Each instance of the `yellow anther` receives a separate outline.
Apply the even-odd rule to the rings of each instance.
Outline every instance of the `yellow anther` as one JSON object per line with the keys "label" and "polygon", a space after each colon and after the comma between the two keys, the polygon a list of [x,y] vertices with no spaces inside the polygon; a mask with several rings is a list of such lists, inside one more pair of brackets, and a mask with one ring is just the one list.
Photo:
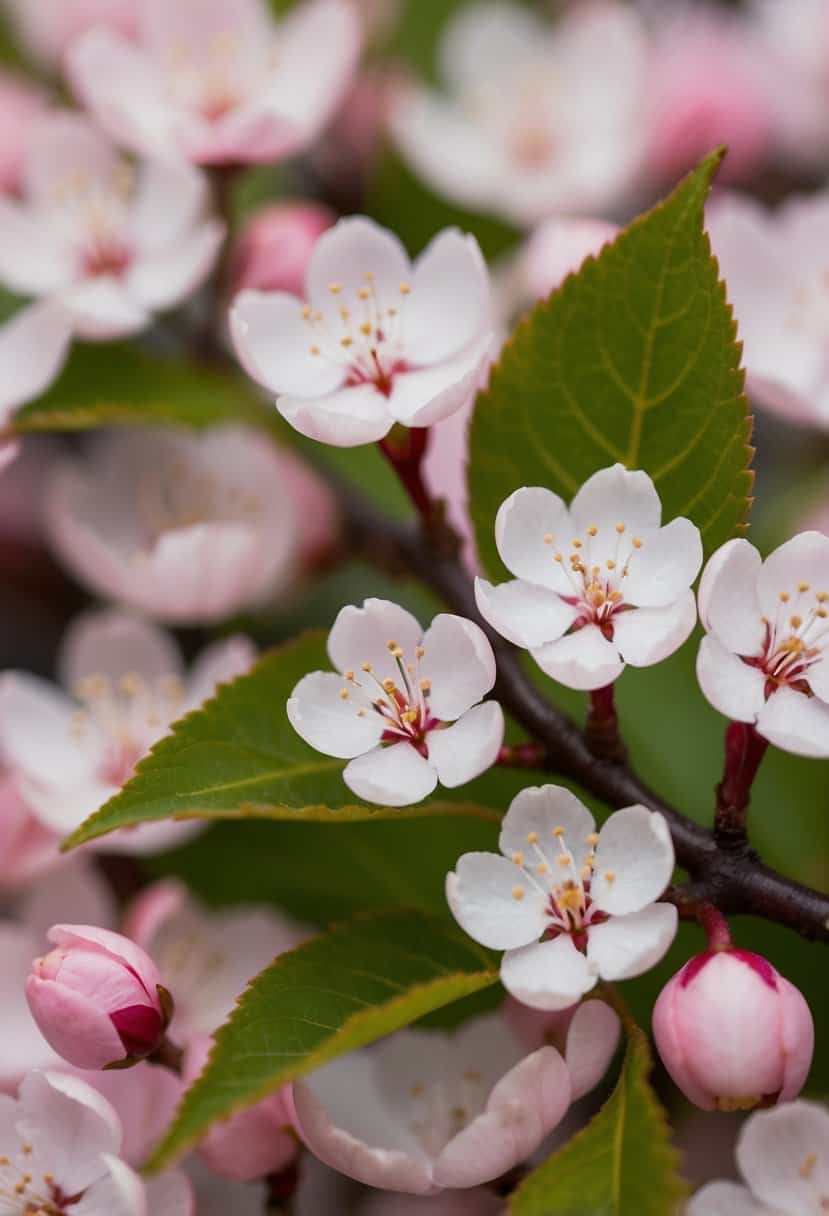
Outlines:
{"label": "yellow anther", "polygon": [[569,854],[565,853],[560,855],[557,859],[559,865],[566,867],[570,866],[572,862],[572,859]]}
{"label": "yellow anther", "polygon": [[523,865],[524,859],[524,855],[520,852],[515,852],[512,857],[512,859],[515,864],[520,866]]}
{"label": "yellow anther", "polygon": [[829,614],[825,608],[818,609],[816,614],[818,618],[822,619],[826,619]]}
{"label": "yellow anther", "polygon": [[386,644],[388,650],[393,651],[398,648],[398,643],[394,640],[389,639]]}
{"label": "yellow anther", "polygon": [[551,544],[553,541],[553,533],[546,533],[543,539],[545,544]]}
{"label": "yellow anther", "polygon": [[346,680],[353,681],[355,674],[353,670],[348,670],[344,672],[344,677]]}
{"label": "yellow anther", "polygon": [[363,718],[366,716],[365,711],[364,709],[360,709],[358,712],[357,716]]}
{"label": "yellow anther", "polygon": [[306,320],[310,319],[312,316],[312,308],[308,305],[303,305],[301,312],[302,318]]}
{"label": "yellow anther", "polygon": [[352,345],[353,339],[345,335],[340,341],[340,345],[346,349]]}
{"label": "yellow anther", "polygon": [[395,685],[394,680],[390,678],[385,678],[382,683],[382,686],[387,693],[392,693],[395,689]]}
{"label": "yellow anther", "polygon": [[817,1155],[813,1152],[809,1152],[804,1157],[799,1166],[799,1174],[801,1178],[808,1179],[812,1174],[817,1163]]}
{"label": "yellow anther", "polygon": [[396,659],[402,658],[404,653],[401,647],[397,647],[391,651],[391,655]]}
{"label": "yellow anther", "polygon": [[632,541],[633,547],[637,549],[641,548],[643,543],[639,537],[633,536]]}
{"label": "yellow anther", "polygon": [[616,562],[612,559],[608,559],[606,563],[607,570],[615,570],[616,566]]}
{"label": "yellow anther", "polygon": [[620,535],[625,532],[625,524],[622,523],[618,523],[615,528],[616,532]]}
{"label": "yellow anther", "polygon": [[386,315],[393,318],[398,315],[398,310],[394,307],[390,307],[386,309]]}
{"label": "yellow anther", "polygon": [[366,287],[359,289],[358,294],[359,298],[363,300],[370,298],[372,292]]}
{"label": "yellow anther", "polygon": [[401,282],[399,290],[401,295],[406,296],[411,293],[411,286],[406,282]]}
{"label": "yellow anther", "polygon": [[404,722],[411,724],[417,720],[418,714],[416,710],[411,709],[404,712],[401,717]]}
{"label": "yellow anther", "polygon": [[524,898],[525,892],[525,887],[518,885],[520,886],[515,886],[512,890],[512,895],[513,899],[519,901]]}
{"label": "yellow anther", "polygon": [[790,619],[790,624],[793,629],[798,629],[802,624],[802,618],[797,615],[793,615]]}
{"label": "yellow anther", "polygon": [[319,356],[320,352],[320,349],[318,345],[315,344],[309,347],[309,353],[313,356]]}
{"label": "yellow anther", "polygon": [[344,321],[348,321],[350,318],[350,310],[344,306],[339,309],[341,318]]}
{"label": "yellow anther", "polygon": [[341,292],[342,288],[342,284],[338,282],[332,282],[328,287],[328,291],[332,294],[337,294]]}
{"label": "yellow anther", "polygon": [[343,688],[340,692],[340,698],[344,701],[348,699],[349,695],[349,689]]}
{"label": "yellow anther", "polygon": [[592,868],[589,864],[582,867],[581,875],[582,879],[586,881],[590,879],[592,872]]}
{"label": "yellow anther", "polygon": [[365,662],[361,664],[361,670],[368,673],[372,671],[372,666],[370,662]]}
{"label": "yellow anther", "polygon": [[561,826],[556,826],[552,831],[552,835],[555,837],[562,837],[564,834],[564,828]]}
{"label": "yellow anther", "polygon": [[803,593],[808,592],[810,588],[810,584],[807,582],[801,582],[798,587],[799,592]]}
{"label": "yellow anther", "polygon": [[375,277],[372,272],[366,272],[363,276],[364,281],[373,282]]}
{"label": "yellow anther", "polygon": [[586,529],[589,536],[594,537],[597,535],[598,530],[596,526],[590,526]]}
{"label": "yellow anther", "polygon": [[572,542],[572,547],[575,549],[580,549],[582,546],[582,541],[576,538]]}
{"label": "yellow anther", "polygon": [[548,866],[544,863],[539,863],[536,867],[536,872],[539,874],[543,874],[548,872]]}
{"label": "yellow anther", "polygon": [[599,834],[595,832],[588,835],[587,840],[588,845],[594,846],[598,844],[599,840]]}
{"label": "yellow anther", "polygon": [[431,682],[428,678],[424,678],[419,681],[419,686],[422,691],[426,692],[430,691],[431,687]]}
{"label": "yellow anther", "polygon": [[781,592],[779,596],[780,601],[784,603],[788,602],[790,598],[789,594],[785,592]]}
{"label": "yellow anther", "polygon": [[533,832],[529,832],[527,836],[527,842],[531,845],[537,843],[538,839],[537,833]]}
{"label": "yellow anther", "polygon": [[560,552],[554,553],[554,560],[559,563],[563,563],[563,556]]}
{"label": "yellow anther", "polygon": [[415,652],[417,658],[422,658],[425,653],[425,649],[421,646],[417,646]]}
{"label": "yellow anther", "polygon": [[366,336],[370,335],[372,331],[372,327],[370,323],[366,322],[360,325],[360,332]]}
{"label": "yellow anther", "polygon": [[825,603],[829,598],[829,593],[825,592],[819,592],[816,597],[819,603]]}
{"label": "yellow anther", "polygon": [[616,876],[614,871],[606,870],[604,876],[606,881],[611,885],[615,880]]}

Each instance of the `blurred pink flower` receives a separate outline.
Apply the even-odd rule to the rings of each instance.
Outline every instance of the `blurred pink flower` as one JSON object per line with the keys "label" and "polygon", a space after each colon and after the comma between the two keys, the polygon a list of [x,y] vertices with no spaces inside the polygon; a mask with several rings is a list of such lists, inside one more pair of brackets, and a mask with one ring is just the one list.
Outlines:
{"label": "blurred pink flower", "polygon": [[15,193],[20,185],[24,159],[33,127],[45,112],[47,104],[46,96],[25,78],[0,70],[0,193]]}
{"label": "blurred pink flower", "polygon": [[128,37],[136,33],[140,4],[135,0],[33,0],[5,0],[5,4],[19,37],[34,56],[49,65],[58,65],[74,38],[92,28],[112,29]]}
{"label": "blurred pink flower", "polygon": [[639,135],[646,54],[645,30],[637,14],[625,5],[604,0],[577,5],[551,28],[517,3],[479,3],[468,6],[448,25],[439,51],[448,96],[413,87],[400,97],[390,128],[403,154],[434,188],[462,205],[498,213],[519,224],[531,224],[557,210],[598,211],[618,205],[631,190],[641,155]]}
{"label": "blurred pink flower", "polygon": [[217,427],[204,432],[175,431],[118,431],[94,436],[81,460],[69,460],[56,469],[46,502],[47,527],[57,555],[79,579],[98,593],[169,623],[217,622],[292,586],[304,558],[303,526],[323,506],[312,525],[316,544],[332,523],[330,500],[319,488],[319,483],[259,432],[240,427]]}
{"label": "blurred pink flower", "polygon": [[0,772],[0,895],[13,891],[57,865],[60,859],[58,834],[41,823],[22,797],[17,780],[13,776]]}
{"label": "blurred pink flower", "polygon": [[829,191],[825,190],[810,196],[792,197],[773,212],[752,198],[735,194],[717,196],[708,208],[707,226],[737,322],[747,374],[747,387],[752,400],[794,422],[829,428],[829,284],[817,253],[829,240]]}
{"label": "blurred pink flower", "polygon": [[823,0],[750,0],[749,17],[763,47],[768,78],[773,84],[773,114],[776,146],[782,160],[795,167],[825,169],[829,160],[829,125],[826,120],[829,97],[829,9]]}
{"label": "blurred pink flower", "polygon": [[343,96],[358,57],[361,38],[360,20],[347,0],[308,0],[277,24],[263,0],[143,0],[138,46],[106,30],[93,30],[73,44],[67,59],[70,79],[79,98],[114,137],[140,153],[169,161],[182,158],[201,164],[232,164],[276,161],[303,149],[317,137]]}
{"label": "blurred pink flower", "polygon": [[659,183],[672,183],[718,145],[725,144],[729,148],[719,176],[723,182],[745,179],[760,169],[769,156],[773,141],[774,108],[780,89],[764,49],[746,20],[714,7],[680,8],[662,18],[654,37],[647,80],[648,104],[644,120],[647,133],[646,167]]}
{"label": "blurred pink flower", "polygon": [[326,207],[312,201],[267,205],[253,214],[243,230],[234,251],[230,277],[233,293],[249,288],[261,291],[283,291],[298,295],[302,294],[307,266],[317,240],[321,234],[334,224],[336,216]]}
{"label": "blurred pink flower", "polygon": [[[70,320],[63,306],[57,301],[46,299],[23,308],[10,320],[0,326],[0,473],[17,455],[20,445],[13,439],[8,438],[2,433],[18,407],[39,396],[47,389],[60,371],[68,352],[72,329]],[[0,275],[2,275],[2,237],[0,237]],[[0,198],[0,213],[4,203]]]}
{"label": "blurred pink flower", "polygon": [[82,925],[56,925],[46,935],[55,948],[43,957],[36,958],[26,984],[26,995],[33,1018],[49,1044],[66,1061],[82,1069],[102,1069],[151,1054],[161,1045],[170,1016],[169,995],[161,988],[159,971],[150,957],[126,937],[105,929]]}
{"label": "blurred pink flower", "polygon": [[499,1177],[528,1158],[563,1117],[570,1104],[570,1077],[563,1058],[549,1045],[528,1055],[501,1016],[495,1013],[467,1023],[453,1034],[404,1029],[370,1049],[347,1054],[293,1085],[298,1130],[313,1153],[329,1165],[368,1185],[421,1195],[434,1194],[446,1188],[475,1187]]}
{"label": "blurred pink flower", "polygon": [[577,271],[588,256],[598,254],[604,245],[613,240],[619,231],[618,226],[604,220],[563,216],[556,216],[543,221],[531,234],[520,256],[520,275],[523,297],[533,300],[546,297],[559,286],[570,273]]}
{"label": "blurred pink flower", "polygon": [[545,1044],[556,1048],[563,1056],[570,1072],[572,1096],[574,1102],[591,1091],[604,1077],[619,1043],[621,1024],[618,1014],[603,1000],[588,999],[563,1010],[544,1012],[522,1004],[513,998],[508,998],[503,1012],[513,1029],[521,1038],[528,1050],[536,1050]]}
{"label": "blurred pink flower", "polygon": [[[0,750],[26,801],[46,826],[65,835],[111,798],[132,775],[136,764],[177,719],[212,695],[217,684],[231,679],[250,668],[256,651],[246,639],[236,637],[207,646],[185,678],[180,656],[173,640],[156,627],[118,609],[84,614],[72,624],[63,642],[60,669],[66,692],[43,679],[22,671],[0,675]],[[106,851],[142,854],[168,848],[204,826],[195,820],[182,822],[166,821],[123,830],[105,838],[101,845]]]}

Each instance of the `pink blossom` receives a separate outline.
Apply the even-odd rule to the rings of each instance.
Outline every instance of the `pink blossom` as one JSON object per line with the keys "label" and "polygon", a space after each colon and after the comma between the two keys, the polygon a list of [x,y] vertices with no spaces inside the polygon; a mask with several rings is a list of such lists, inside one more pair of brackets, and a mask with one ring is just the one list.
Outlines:
{"label": "pink blossom", "polygon": [[60,855],[58,851],[59,835],[43,825],[22,797],[17,780],[12,775],[0,773],[0,893],[13,891],[58,864]]}
{"label": "pink blossom", "polygon": [[775,134],[778,153],[783,161],[795,166],[825,170],[829,157],[829,133],[826,122],[826,114],[829,103],[829,76],[826,71],[829,60],[829,12],[823,0],[787,0],[782,4],[777,0],[749,0],[749,16],[762,48],[769,80],[773,83]]}
{"label": "pink blossom", "polygon": [[[71,338],[71,330],[65,310],[59,301],[48,299],[23,308],[10,320],[0,326],[0,472],[16,457],[19,444],[5,439],[4,430],[18,407],[39,396],[48,388],[63,366]],[[0,236],[0,263],[2,263],[2,236]],[[4,204],[0,198],[0,213]]]}
{"label": "pink blossom", "polygon": [[[6,672],[0,679],[0,747],[28,805],[47,826],[62,834],[70,832],[121,788],[152,744],[167,732],[172,721],[210,697],[216,686],[250,668],[255,654],[247,639],[233,638],[208,646],[185,678],[180,656],[171,638],[155,627],[118,609],[84,614],[73,623],[64,640],[59,662],[66,691],[26,672]],[[109,851],[150,852],[169,847],[200,828],[198,821],[179,823],[170,821],[108,835],[103,847]]]}
{"label": "pink blossom", "polygon": [[545,220],[533,231],[522,252],[519,265],[520,295],[533,300],[546,297],[559,286],[570,273],[577,271],[588,256],[598,254],[604,245],[613,240],[619,231],[618,226],[603,220],[562,216],[554,216]]}
{"label": "pink blossom", "polygon": [[34,125],[45,113],[47,102],[45,96],[24,78],[0,70],[0,193],[15,193],[20,186],[26,151]]}
{"label": "pink blossom", "polygon": [[171,1012],[168,994],[161,988],[159,971],[150,957],[122,935],[88,926],[55,925],[47,936],[56,948],[34,962],[25,990],[32,1015],[45,1038],[61,1057],[80,1068],[100,1069],[122,1061],[150,1055],[161,1044]]}
{"label": "pink blossom", "polygon": [[299,1133],[315,1155],[338,1170],[370,1186],[428,1196],[446,1188],[472,1188],[499,1177],[529,1157],[562,1118],[570,1105],[570,1078],[565,1062],[554,1048],[546,1046],[529,1055],[498,1014],[472,1020],[452,1035],[403,1029],[371,1049],[343,1056],[293,1086]]}
{"label": "pink blossom", "polygon": [[20,38],[37,58],[50,65],[58,65],[68,47],[75,38],[89,29],[98,28],[111,29],[129,37],[137,33],[137,16],[140,5],[134,0],[35,0],[4,0]]}
{"label": "pink blossom", "polygon": [[263,435],[244,427],[218,427],[199,433],[175,430],[112,432],[94,436],[83,459],[68,460],[57,468],[47,495],[46,514],[50,537],[63,562],[95,592],[164,621],[189,624],[218,621],[290,587],[303,562],[303,518],[324,501],[328,510],[310,526],[328,534],[331,521],[330,499],[318,490],[318,483]]}
{"label": "pink blossom", "polygon": [[603,1000],[588,999],[563,1010],[543,1012],[509,998],[503,1010],[510,1024],[529,1050],[536,1050],[545,1044],[556,1048],[564,1058],[570,1072],[572,1097],[574,1102],[591,1091],[604,1077],[619,1043],[621,1024],[618,1014]]}
{"label": "pink blossom", "polygon": [[692,168],[711,149],[723,143],[729,148],[721,172],[722,181],[744,180],[764,165],[773,143],[775,105],[780,94],[773,69],[747,21],[713,6],[682,10],[660,21],[653,41],[647,82],[648,104],[645,120],[647,133],[646,166],[659,182],[670,183]]}
{"label": "pink blossom", "polygon": [[306,303],[287,293],[242,292],[231,309],[231,329],[237,354],[249,374],[277,396],[277,409],[302,435],[338,446],[348,447],[381,440],[396,422],[413,427],[428,427],[460,409],[473,394],[488,358],[492,339],[490,287],[486,266],[475,238],[450,228],[438,234],[413,265],[399,239],[364,216],[342,220],[318,240],[306,270]]}
{"label": "pink blossom", "polygon": [[69,77],[79,98],[113,137],[142,154],[172,162],[183,158],[203,165],[277,161],[310,145],[325,125],[345,92],[357,59],[361,36],[359,19],[347,0],[307,0],[281,22],[274,22],[265,0],[146,0],[141,7],[137,46],[107,30],[93,30],[73,44],[67,58]]}
{"label": "pink blossom", "polygon": [[20,200],[0,199],[0,281],[14,292],[42,298],[57,305],[49,315],[53,332],[40,336],[51,360],[53,348],[73,335],[100,341],[134,333],[148,326],[153,313],[169,308],[189,293],[208,275],[224,236],[223,225],[204,216],[207,198],[204,179],[192,169],[172,169],[148,163],[140,167],[138,177],[88,119],[76,114],[57,113],[39,122],[30,140],[24,166]]}
{"label": "pink blossom", "polygon": [[691,960],[664,987],[653,1009],[653,1031],[659,1053],[674,1082],[695,1105],[707,1110],[749,1109],[772,1102],[788,1102],[797,1096],[805,1081],[811,1064],[814,1042],[814,1027],[809,1007],[800,992],[760,956],[744,949],[709,950]]}
{"label": "pink blossom", "polygon": [[234,293],[248,288],[260,291],[283,291],[298,295],[302,292],[308,263],[318,238],[335,223],[335,216],[328,208],[312,202],[302,203],[270,204],[257,211],[247,223],[234,250],[231,280]]}

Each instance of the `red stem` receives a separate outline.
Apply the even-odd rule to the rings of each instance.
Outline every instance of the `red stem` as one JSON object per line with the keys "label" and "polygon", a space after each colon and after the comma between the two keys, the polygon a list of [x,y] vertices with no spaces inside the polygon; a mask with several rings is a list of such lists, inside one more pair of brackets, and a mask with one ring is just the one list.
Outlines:
{"label": "red stem", "polygon": [[619,733],[617,713],[615,703],[615,684],[611,684],[590,691],[590,704],[585,729],[585,735],[591,752],[598,757],[621,762],[625,759],[626,749]]}
{"label": "red stem", "polygon": [[725,755],[723,777],[717,788],[715,830],[718,836],[728,837],[743,836],[746,830],[746,821],[753,783],[768,745],[767,741],[758,734],[752,723],[730,722],[725,733]]}
{"label": "red stem", "polygon": [[395,437],[388,436],[378,442],[378,447],[394,470],[416,509],[426,524],[431,523],[434,513],[434,502],[425,484],[422,473],[422,463],[427,450],[430,432],[428,428],[410,428],[405,431],[406,438],[401,442]]}
{"label": "red stem", "polygon": [[546,750],[543,744],[535,742],[526,742],[521,744],[501,746],[495,763],[501,766],[519,768],[539,768],[544,766]]}
{"label": "red stem", "polygon": [[720,911],[711,903],[702,903],[697,910],[697,919],[707,935],[709,951],[720,951],[732,948],[732,941],[727,921]]}

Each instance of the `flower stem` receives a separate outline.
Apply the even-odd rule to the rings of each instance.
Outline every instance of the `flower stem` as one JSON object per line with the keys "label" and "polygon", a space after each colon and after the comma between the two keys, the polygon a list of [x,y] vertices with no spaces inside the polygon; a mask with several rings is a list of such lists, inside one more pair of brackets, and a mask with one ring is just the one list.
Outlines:
{"label": "flower stem", "polygon": [[709,951],[722,951],[732,948],[732,941],[727,921],[720,911],[711,903],[702,903],[697,910],[697,919],[706,933]]}
{"label": "flower stem", "polygon": [[396,428],[377,444],[379,448],[393,469],[425,524],[429,526],[433,523],[436,505],[425,485],[422,470],[422,465],[428,446],[430,432],[428,428]]}
{"label": "flower stem", "polygon": [[611,684],[590,691],[590,708],[588,712],[585,729],[585,734],[589,749],[596,757],[621,763],[626,759],[626,748],[619,732],[618,718],[615,703],[615,685]]}
{"label": "flower stem", "polygon": [[753,782],[768,745],[767,741],[758,734],[752,723],[730,722],[725,733],[725,755],[723,777],[716,790],[715,834],[720,840],[741,839],[745,836],[747,815]]}
{"label": "flower stem", "polygon": [[519,744],[502,746],[499,751],[496,762],[500,766],[516,768],[540,768],[544,766],[546,750],[543,744],[536,742],[526,742]]}
{"label": "flower stem", "polygon": [[164,1067],[180,1076],[182,1072],[184,1051],[165,1036],[158,1048],[148,1058],[150,1062]]}
{"label": "flower stem", "polygon": [[284,1170],[270,1174],[265,1180],[267,1190],[265,1204],[265,1216],[291,1216],[294,1206],[294,1199],[300,1178],[299,1167],[299,1160],[288,1165]]}

